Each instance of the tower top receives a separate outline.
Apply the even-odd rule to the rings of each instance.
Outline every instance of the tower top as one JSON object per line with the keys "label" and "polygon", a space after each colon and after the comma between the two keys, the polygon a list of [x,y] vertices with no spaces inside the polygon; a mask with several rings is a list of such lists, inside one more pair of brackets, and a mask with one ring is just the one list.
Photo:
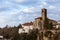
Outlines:
{"label": "tower top", "polygon": [[41,9],[45,9],[47,8],[43,8]]}
{"label": "tower top", "polygon": [[47,13],[47,9],[43,8],[42,11],[42,12]]}
{"label": "tower top", "polygon": [[42,16],[41,14],[42,18],[42,29],[46,29],[44,28],[47,27],[47,9],[44,8],[41,10],[42,14],[41,12]]}

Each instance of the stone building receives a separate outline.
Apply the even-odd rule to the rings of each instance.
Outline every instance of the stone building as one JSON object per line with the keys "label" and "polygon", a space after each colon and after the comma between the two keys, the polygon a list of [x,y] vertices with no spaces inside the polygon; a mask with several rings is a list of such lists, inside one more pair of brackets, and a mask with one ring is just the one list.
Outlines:
{"label": "stone building", "polygon": [[[59,28],[60,27],[60,24],[58,25],[57,26],[58,22],[57,21],[50,19],[47,17],[47,9],[43,8],[42,10],[41,8],[41,17],[39,17],[35,18],[35,21],[34,22],[26,23],[22,24],[23,29],[22,29],[18,29],[20,30],[19,33],[21,33],[21,30],[23,31],[22,32],[26,32],[29,33],[29,30],[38,29],[37,40],[60,40],[60,29],[55,30],[57,29],[55,28]],[[26,30],[23,30],[24,29]],[[58,26],[59,26],[59,27],[58,27]]]}
{"label": "stone building", "polygon": [[34,25],[35,28],[43,29],[47,29],[45,28],[51,24],[54,25],[58,24],[57,23],[57,21],[50,19],[48,19],[47,14],[47,9],[43,8],[41,12],[41,17],[35,18]]}
{"label": "stone building", "polygon": [[55,30],[53,26],[57,24],[58,24],[58,22],[54,20],[48,18],[47,15],[47,9],[43,8],[41,11],[41,17],[35,18],[34,25],[33,23],[34,27],[34,28],[38,29],[39,33],[38,31],[39,34],[37,36],[37,40],[55,40],[54,37],[56,34],[57,33],[59,33],[60,31],[60,30]]}

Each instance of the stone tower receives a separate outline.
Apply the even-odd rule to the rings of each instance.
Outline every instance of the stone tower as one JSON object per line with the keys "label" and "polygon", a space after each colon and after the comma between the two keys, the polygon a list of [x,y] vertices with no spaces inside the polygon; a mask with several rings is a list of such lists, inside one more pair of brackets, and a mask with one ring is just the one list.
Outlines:
{"label": "stone tower", "polygon": [[42,13],[41,17],[42,15],[42,29],[45,29],[47,26],[47,9],[43,8],[41,12]]}

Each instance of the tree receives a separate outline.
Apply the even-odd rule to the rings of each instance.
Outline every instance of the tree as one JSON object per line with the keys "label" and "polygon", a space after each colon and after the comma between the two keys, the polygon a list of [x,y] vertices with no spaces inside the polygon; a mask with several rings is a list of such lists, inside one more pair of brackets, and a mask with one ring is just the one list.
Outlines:
{"label": "tree", "polygon": [[53,27],[52,22],[50,23],[48,23],[46,28],[49,29],[53,29]]}
{"label": "tree", "polygon": [[37,29],[33,29],[29,34],[28,36],[28,40],[37,40],[38,29],[37,31]]}
{"label": "tree", "polygon": [[19,28],[17,29],[22,28],[22,25],[20,23],[17,27]]}

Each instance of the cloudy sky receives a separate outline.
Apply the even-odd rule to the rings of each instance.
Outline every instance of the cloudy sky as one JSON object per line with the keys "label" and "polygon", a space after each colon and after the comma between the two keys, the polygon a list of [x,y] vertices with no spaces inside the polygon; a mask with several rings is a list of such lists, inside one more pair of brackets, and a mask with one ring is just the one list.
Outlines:
{"label": "cloudy sky", "polygon": [[0,0],[0,27],[3,27],[8,24],[9,25],[13,26],[16,25],[17,27],[18,24],[32,21],[37,17],[41,16],[41,9],[44,8],[48,9],[48,18],[53,19],[58,21],[59,19],[60,21],[60,0]]}

